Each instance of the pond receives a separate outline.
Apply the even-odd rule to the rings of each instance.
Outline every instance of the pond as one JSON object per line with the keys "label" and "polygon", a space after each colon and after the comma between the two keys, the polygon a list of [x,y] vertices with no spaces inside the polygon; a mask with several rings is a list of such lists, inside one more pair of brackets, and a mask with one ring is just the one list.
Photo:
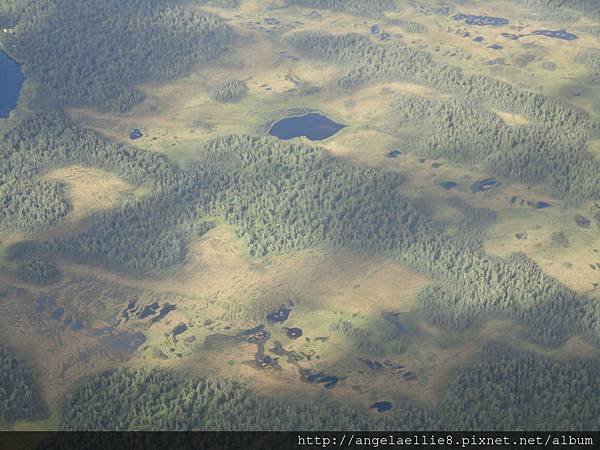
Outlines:
{"label": "pond", "polygon": [[458,183],[453,181],[445,181],[440,183],[440,186],[447,190],[450,190],[458,186]]}
{"label": "pond", "polygon": [[269,313],[266,317],[268,322],[273,323],[281,323],[285,322],[288,318],[291,311],[292,310],[284,305],[281,305],[279,308]]}
{"label": "pond", "polygon": [[142,134],[141,130],[136,128],[137,129],[133,129],[130,133],[129,136],[131,140],[135,140],[140,138],[143,137],[143,132]]}
{"label": "pond", "polygon": [[16,107],[23,83],[25,79],[21,69],[20,65],[10,58],[10,57],[0,49],[0,118],[8,118],[11,111]]}
{"label": "pond", "polygon": [[391,402],[387,401],[380,401],[373,403],[370,407],[370,409],[374,409],[381,413],[381,412],[385,412],[391,410],[393,406]]}
{"label": "pond", "polygon": [[503,18],[490,16],[485,16],[461,14],[457,14],[452,17],[455,20],[464,20],[466,24],[471,25],[481,25],[502,26],[506,25],[510,22],[508,20]]}
{"label": "pond", "polygon": [[269,134],[283,140],[289,140],[298,137],[305,137],[312,141],[323,140],[329,138],[347,126],[334,122],[327,117],[321,114],[314,112],[297,116],[292,116],[278,121],[273,124],[268,131]]}
{"label": "pond", "polygon": [[500,186],[502,183],[498,180],[494,178],[488,178],[475,182],[471,188],[472,192],[484,192],[493,188],[496,187]]}
{"label": "pond", "polygon": [[332,375],[326,374],[322,372],[314,373],[309,369],[301,369],[300,372],[302,379],[306,382],[313,384],[323,384],[324,389],[331,389],[335,387],[339,381],[345,379]]}
{"label": "pond", "polygon": [[296,339],[300,338],[303,334],[303,330],[301,328],[295,327],[291,327],[293,328],[284,328],[286,335],[289,339]]}
{"label": "pond", "polygon": [[554,31],[552,30],[536,30],[529,34],[534,35],[539,35],[558,39],[565,40],[570,40],[568,41],[574,40],[578,38],[575,34],[570,33],[565,30]]}

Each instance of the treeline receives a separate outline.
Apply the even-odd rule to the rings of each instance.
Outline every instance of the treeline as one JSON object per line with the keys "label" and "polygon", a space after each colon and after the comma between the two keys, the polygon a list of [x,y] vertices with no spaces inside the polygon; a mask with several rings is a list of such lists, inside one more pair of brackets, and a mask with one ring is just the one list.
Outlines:
{"label": "treeline", "polygon": [[28,420],[40,418],[43,410],[39,394],[35,385],[32,372],[24,363],[17,359],[13,352],[0,344],[0,425],[5,424],[19,420]]}
{"label": "treeline", "polygon": [[585,82],[591,86],[600,86],[600,50],[591,50],[591,49],[580,53],[576,56],[575,61],[576,63],[584,65],[588,71]]}
{"label": "treeline", "polygon": [[177,166],[161,155],[114,143],[93,132],[74,126],[58,114],[28,115],[17,120],[15,124],[0,134],[0,144],[4,154],[0,161],[0,228],[4,231],[35,231],[59,223],[71,209],[65,198],[65,186],[59,182],[42,180],[39,175],[49,168],[75,164],[84,164],[112,172],[135,185],[146,184],[150,188],[159,192],[177,190],[179,175]]}
{"label": "treeline", "polygon": [[233,31],[215,16],[208,15],[197,7],[184,5],[175,0],[84,0],[74,3],[68,0],[42,0],[15,4],[12,15],[17,22],[14,33],[1,35],[2,43],[15,58],[24,64],[25,74],[39,85],[41,95],[47,103],[51,99],[55,106],[81,106],[107,110],[126,111],[143,99],[143,94],[133,86],[144,81],[172,78],[186,74],[194,65],[218,57],[235,37]]}
{"label": "treeline", "polygon": [[392,130],[410,142],[413,149],[433,158],[446,158],[463,163],[484,163],[490,171],[508,178],[515,178],[528,183],[546,183],[558,194],[567,194],[571,200],[600,199],[600,162],[587,151],[587,144],[591,132],[586,123],[571,125],[567,134],[564,127],[556,127],[554,122],[535,122],[517,126],[509,126],[495,113],[474,99],[454,97],[437,100],[414,96],[400,96],[394,103],[390,122]]}
{"label": "treeline", "polygon": [[560,11],[566,8],[572,9],[589,17],[600,18],[600,9],[597,0],[511,0],[515,3],[540,10],[545,11]]}
{"label": "treeline", "polygon": [[286,0],[286,5],[295,5],[308,8],[325,9],[336,11],[341,11],[360,16],[373,16],[377,17],[382,15],[386,11],[395,9],[396,5],[394,0]]}
{"label": "treeline", "polygon": [[214,430],[224,431],[235,430],[269,430],[278,431],[301,430],[384,429],[405,430],[424,430],[438,427],[434,416],[426,411],[415,407],[408,401],[401,401],[392,413],[377,417],[361,410],[331,401],[290,401],[276,400],[258,396],[236,381],[224,379],[209,380],[156,369],[118,369],[80,380],[63,402],[61,427],[65,430],[193,430],[197,431]]}
{"label": "treeline", "polygon": [[600,366],[596,360],[577,359],[561,362],[534,354],[517,351],[495,344],[486,346],[483,360],[475,365],[461,369],[441,403],[440,412],[449,430],[569,430],[574,431],[597,430],[600,425]]}
{"label": "treeline", "polygon": [[[402,80],[426,85],[457,97],[452,101],[438,102],[433,105],[443,116],[433,119],[442,128],[429,138],[431,153],[464,162],[487,162],[489,168],[500,175],[526,182],[544,183],[552,188],[558,195],[577,203],[600,198],[599,162],[587,151],[587,141],[600,136],[600,126],[584,111],[540,94],[524,90],[507,83],[484,76],[468,74],[456,67],[445,66],[433,61],[429,54],[400,44],[378,45],[365,36],[354,34],[339,36],[309,32],[298,32],[286,38],[289,44],[314,56],[339,62],[343,67],[343,72],[337,81],[342,88],[354,89],[374,80]],[[491,114],[492,109],[523,115],[528,119],[530,125],[510,130]],[[417,105],[418,101],[413,98],[410,102],[399,107],[397,122],[413,118],[409,107],[418,107],[415,114],[428,114],[429,104]],[[486,136],[490,139],[484,151],[483,144]],[[494,141],[498,136],[501,140],[499,144]],[[427,133],[433,129],[426,126]],[[465,150],[458,149],[464,144]]]}
{"label": "treeline", "polygon": [[596,430],[600,424],[600,366],[597,361],[578,359],[562,363],[536,354],[517,351],[495,344],[485,344],[482,361],[460,369],[444,394],[437,410],[428,410],[401,397],[392,396],[393,410],[383,414],[371,414],[364,408],[343,405],[331,399],[322,399],[318,402],[273,399],[257,395],[238,382],[224,379],[209,380],[156,369],[120,369],[81,379],[63,401],[61,426],[65,430],[368,430],[523,430]]}

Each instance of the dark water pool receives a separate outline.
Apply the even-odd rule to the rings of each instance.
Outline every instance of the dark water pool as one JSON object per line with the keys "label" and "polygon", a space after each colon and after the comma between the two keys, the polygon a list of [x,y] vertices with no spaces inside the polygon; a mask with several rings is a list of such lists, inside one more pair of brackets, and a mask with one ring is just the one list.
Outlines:
{"label": "dark water pool", "polygon": [[529,34],[534,35],[538,35],[564,40],[575,40],[578,38],[575,34],[568,32],[565,30],[560,30],[556,31],[552,30],[536,30]]}
{"label": "dark water pool", "polygon": [[285,328],[284,330],[286,334],[286,336],[290,339],[296,339],[300,338],[303,334],[303,330],[301,328],[295,327],[291,327],[293,328]]}
{"label": "dark water pool", "polygon": [[381,401],[373,403],[370,407],[370,409],[374,409],[378,412],[385,412],[391,410],[393,406],[391,402],[387,401]]}
{"label": "dark water pool", "polygon": [[25,78],[21,70],[20,65],[10,58],[7,54],[0,50],[0,118],[8,118],[10,113],[16,106]]}
{"label": "dark water pool", "polygon": [[503,183],[500,181],[494,178],[488,178],[486,179],[480,180],[474,183],[471,189],[473,193],[474,192],[483,192],[499,186]]}
{"label": "dark water pool", "polygon": [[335,135],[346,126],[335,122],[323,115],[318,113],[310,113],[308,114],[289,117],[275,122],[268,131],[269,134],[283,140],[287,140],[299,137],[305,137],[312,141],[323,140]]}
{"label": "dark water pool", "polygon": [[506,25],[510,22],[506,19],[498,17],[478,15],[457,14],[452,17],[455,20],[464,20],[466,24],[471,25],[481,25],[502,26]]}
{"label": "dark water pool", "polygon": [[143,134],[140,129],[134,129],[130,132],[129,136],[131,140],[135,140],[140,138],[144,135]]}
{"label": "dark water pool", "polygon": [[281,305],[279,308],[269,313],[266,317],[268,322],[273,323],[281,323],[285,322],[288,318],[291,311],[292,310],[284,305]]}

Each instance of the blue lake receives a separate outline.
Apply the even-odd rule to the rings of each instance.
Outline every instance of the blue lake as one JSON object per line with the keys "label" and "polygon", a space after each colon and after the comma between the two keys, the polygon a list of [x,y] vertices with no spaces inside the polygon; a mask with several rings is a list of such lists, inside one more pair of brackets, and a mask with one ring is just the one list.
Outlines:
{"label": "blue lake", "polygon": [[268,131],[269,134],[283,140],[287,140],[299,137],[306,137],[311,141],[323,140],[334,135],[346,126],[335,122],[323,115],[318,113],[309,113],[304,115],[289,117],[275,122]]}
{"label": "blue lake", "polygon": [[18,63],[9,58],[7,54],[0,50],[0,118],[8,118],[11,111],[16,107],[20,92],[25,78]]}

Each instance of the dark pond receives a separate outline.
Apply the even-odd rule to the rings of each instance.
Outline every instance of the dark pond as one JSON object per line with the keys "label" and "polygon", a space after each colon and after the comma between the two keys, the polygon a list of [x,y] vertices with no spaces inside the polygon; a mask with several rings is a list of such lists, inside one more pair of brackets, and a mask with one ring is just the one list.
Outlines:
{"label": "dark pond", "polygon": [[168,303],[164,304],[158,315],[151,320],[152,323],[155,323],[159,321],[169,314],[169,313],[177,308],[175,307],[177,306]]}
{"label": "dark pond", "polygon": [[535,208],[538,209],[543,209],[551,207],[552,205],[544,201],[537,201],[535,204]]}
{"label": "dark pond", "polygon": [[409,381],[415,380],[417,377],[415,373],[408,371],[409,372],[405,372],[402,376],[404,380]]}
{"label": "dark pond", "polygon": [[119,332],[114,334],[101,337],[100,343],[112,351],[123,353],[134,353],[146,340],[146,336],[139,332],[134,333],[126,332]]}
{"label": "dark pond", "polygon": [[130,300],[127,307],[122,311],[121,316],[125,321],[126,323],[129,319],[129,313],[135,310],[136,304],[136,300]]}
{"label": "dark pond", "polygon": [[292,328],[286,328],[285,331],[287,337],[291,339],[297,339],[303,335],[303,330],[300,328],[294,327]]}
{"label": "dark pond", "polygon": [[499,44],[493,44],[489,46],[488,47],[488,48],[496,50],[499,50],[503,48],[503,46]]}
{"label": "dark pond", "polygon": [[11,111],[16,107],[23,83],[25,79],[19,64],[12,60],[7,54],[0,50],[0,118],[8,118]]}
{"label": "dark pond", "polygon": [[464,20],[466,24],[471,25],[482,25],[503,26],[508,24],[510,22],[506,19],[497,17],[489,16],[468,15],[464,14],[457,14],[452,17],[455,20]]}
{"label": "dark pond", "polygon": [[303,115],[289,117],[275,122],[268,131],[269,134],[283,140],[289,140],[294,138],[303,136],[313,141],[326,139],[334,135],[346,126],[339,124],[331,120],[322,114],[316,113],[310,113]]}
{"label": "dark pond", "polygon": [[567,40],[574,40],[578,38],[575,34],[570,33],[564,30],[555,31],[551,30],[536,30],[529,34],[534,35],[540,35],[558,39]]}
{"label": "dark pond", "polygon": [[501,36],[505,37],[505,38],[513,40],[517,40],[519,39],[519,35],[503,32],[505,33],[501,33]]}
{"label": "dark pond", "polygon": [[153,303],[145,306],[139,314],[138,318],[143,319],[144,319],[150,316],[150,315],[154,315],[159,308],[159,304],[156,302]]}
{"label": "dark pond", "polygon": [[396,158],[402,154],[400,151],[396,150],[393,150],[389,152],[385,155],[389,158]]}
{"label": "dark pond", "polygon": [[500,181],[494,178],[488,178],[486,179],[480,180],[474,183],[471,189],[473,193],[474,192],[483,192],[499,186],[502,184]]}
{"label": "dark pond", "polygon": [[374,402],[370,407],[370,409],[376,409],[378,413],[379,412],[385,412],[391,410],[393,406],[391,402],[385,401]]}
{"label": "dark pond", "polygon": [[328,375],[321,372],[312,374],[310,370],[306,371],[308,372],[302,374],[305,381],[310,383],[319,384],[323,383],[324,388],[331,389],[335,387],[340,380],[340,378],[336,376],[332,375]]}
{"label": "dark pond", "polygon": [[266,316],[268,322],[273,323],[281,323],[287,320],[292,309],[287,308],[285,305],[281,305],[278,309],[270,313]]}
{"label": "dark pond", "polygon": [[474,38],[473,41],[476,42],[482,42],[484,39],[484,37],[480,36],[478,36]]}
{"label": "dark pond", "polygon": [[144,135],[143,134],[140,129],[133,129],[130,133],[129,135],[130,139],[135,140],[140,138]]}
{"label": "dark pond", "polygon": [[379,34],[381,30],[379,25],[374,25],[370,28],[370,32],[375,35]]}
{"label": "dark pond", "polygon": [[179,324],[174,328],[172,332],[173,336],[177,336],[187,331],[188,327],[186,324],[182,323],[180,324]]}
{"label": "dark pond", "polygon": [[273,367],[274,368],[278,368],[279,366],[277,358],[274,358],[268,355],[256,355],[255,359],[255,363],[258,367],[263,368]]}
{"label": "dark pond", "polygon": [[383,32],[380,36],[380,40],[383,41],[389,41],[391,38],[391,34],[386,32]]}
{"label": "dark pond", "polygon": [[65,310],[61,306],[53,311],[50,317],[54,320],[59,320],[63,315]]}

